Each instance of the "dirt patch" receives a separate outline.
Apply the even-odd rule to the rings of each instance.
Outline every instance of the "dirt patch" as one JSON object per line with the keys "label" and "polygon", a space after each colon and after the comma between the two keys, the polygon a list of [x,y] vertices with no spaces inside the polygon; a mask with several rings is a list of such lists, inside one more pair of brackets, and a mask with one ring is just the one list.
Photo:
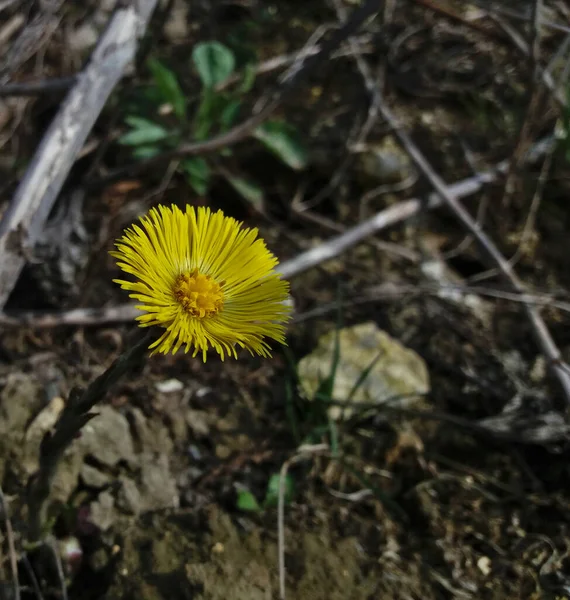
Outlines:
{"label": "dirt patch", "polygon": [[[192,512],[173,515],[156,515],[145,517],[144,521],[129,530],[122,540],[117,570],[118,576],[108,593],[108,597],[130,599],[140,598],[151,600],[192,598],[206,600],[270,600],[278,595],[277,545],[273,535],[258,527],[248,519],[240,519],[237,523],[219,507],[212,507],[198,515]],[[287,585],[290,596],[302,600],[364,600],[372,597],[379,587],[380,569],[377,565],[364,566],[362,552],[356,537],[338,538],[323,521],[310,532],[289,527],[286,532],[287,560],[290,564]]]}

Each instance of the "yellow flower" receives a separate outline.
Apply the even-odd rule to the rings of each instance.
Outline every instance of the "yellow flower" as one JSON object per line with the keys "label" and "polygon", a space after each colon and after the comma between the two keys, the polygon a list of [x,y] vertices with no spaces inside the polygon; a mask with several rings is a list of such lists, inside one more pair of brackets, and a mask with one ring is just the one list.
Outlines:
{"label": "yellow flower", "polygon": [[264,338],[270,338],[285,344],[285,325],[290,316],[290,309],[287,303],[289,285],[274,270],[278,262],[254,229],[243,228],[241,223],[219,211],[214,213],[208,208],[187,206],[184,213],[177,206],[154,208],[116,242],[116,250],[111,252],[120,268],[136,278],[135,282],[115,280],[122,288],[131,291],[130,296],[142,303],[136,307],[145,313],[138,318],[141,327],[159,325],[167,330],[150,347],[155,352],[175,354],[184,344],[186,352],[193,349],[193,357],[201,351],[204,362],[210,345],[223,359],[227,353],[237,359],[236,346],[247,349],[250,353],[270,357],[270,346]]}

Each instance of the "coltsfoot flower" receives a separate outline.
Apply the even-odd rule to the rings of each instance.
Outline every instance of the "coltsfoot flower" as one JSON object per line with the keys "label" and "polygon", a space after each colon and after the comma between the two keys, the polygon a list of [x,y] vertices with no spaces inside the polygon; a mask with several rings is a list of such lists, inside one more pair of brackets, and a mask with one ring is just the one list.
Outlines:
{"label": "coltsfoot flower", "polygon": [[137,318],[141,327],[158,325],[166,330],[150,347],[154,353],[176,353],[183,345],[185,352],[201,353],[204,361],[210,347],[216,350],[223,360],[226,354],[237,358],[236,347],[247,349],[251,353],[270,357],[270,348],[266,337],[285,344],[285,325],[290,316],[290,309],[287,303],[289,286],[274,269],[279,262],[258,236],[258,230],[245,228],[235,219],[225,216],[222,211],[213,212],[208,208],[187,206],[185,213],[177,207],[158,206],[140,219],[140,225],[132,225],[115,244],[117,249],[111,252],[120,268],[134,277],[137,281],[114,280],[134,298],[142,303],[136,307],[144,313]]}

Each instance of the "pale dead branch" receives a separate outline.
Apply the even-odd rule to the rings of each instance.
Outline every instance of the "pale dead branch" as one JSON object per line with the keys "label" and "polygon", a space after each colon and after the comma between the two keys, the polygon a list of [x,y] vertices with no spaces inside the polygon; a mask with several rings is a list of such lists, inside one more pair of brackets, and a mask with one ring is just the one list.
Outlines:
{"label": "pale dead branch", "polygon": [[138,41],[144,32],[157,0],[141,0],[116,11],[94,52],[89,63],[68,95],[46,133],[0,224],[0,309],[4,306],[26,261],[26,254],[33,246],[75,161],[110,94],[134,58]]}

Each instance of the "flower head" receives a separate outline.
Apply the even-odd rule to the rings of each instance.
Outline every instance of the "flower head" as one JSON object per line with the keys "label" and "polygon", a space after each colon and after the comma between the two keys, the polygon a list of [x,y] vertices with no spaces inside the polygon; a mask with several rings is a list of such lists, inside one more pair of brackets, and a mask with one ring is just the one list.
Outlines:
{"label": "flower head", "polygon": [[140,219],[140,225],[132,225],[115,244],[117,249],[111,253],[123,271],[134,276],[137,281],[114,280],[130,292],[130,296],[142,303],[136,307],[144,313],[137,318],[141,327],[156,325],[166,328],[164,332],[150,347],[155,352],[174,354],[183,346],[195,356],[201,351],[204,362],[209,348],[214,348],[223,360],[226,354],[237,357],[236,346],[247,349],[250,353],[270,357],[270,348],[265,338],[270,338],[285,344],[285,325],[291,313],[287,301],[289,285],[274,270],[278,261],[258,236],[257,229],[244,228],[241,223],[219,211],[214,213],[208,208],[187,206],[184,213],[177,207],[158,206]]}

